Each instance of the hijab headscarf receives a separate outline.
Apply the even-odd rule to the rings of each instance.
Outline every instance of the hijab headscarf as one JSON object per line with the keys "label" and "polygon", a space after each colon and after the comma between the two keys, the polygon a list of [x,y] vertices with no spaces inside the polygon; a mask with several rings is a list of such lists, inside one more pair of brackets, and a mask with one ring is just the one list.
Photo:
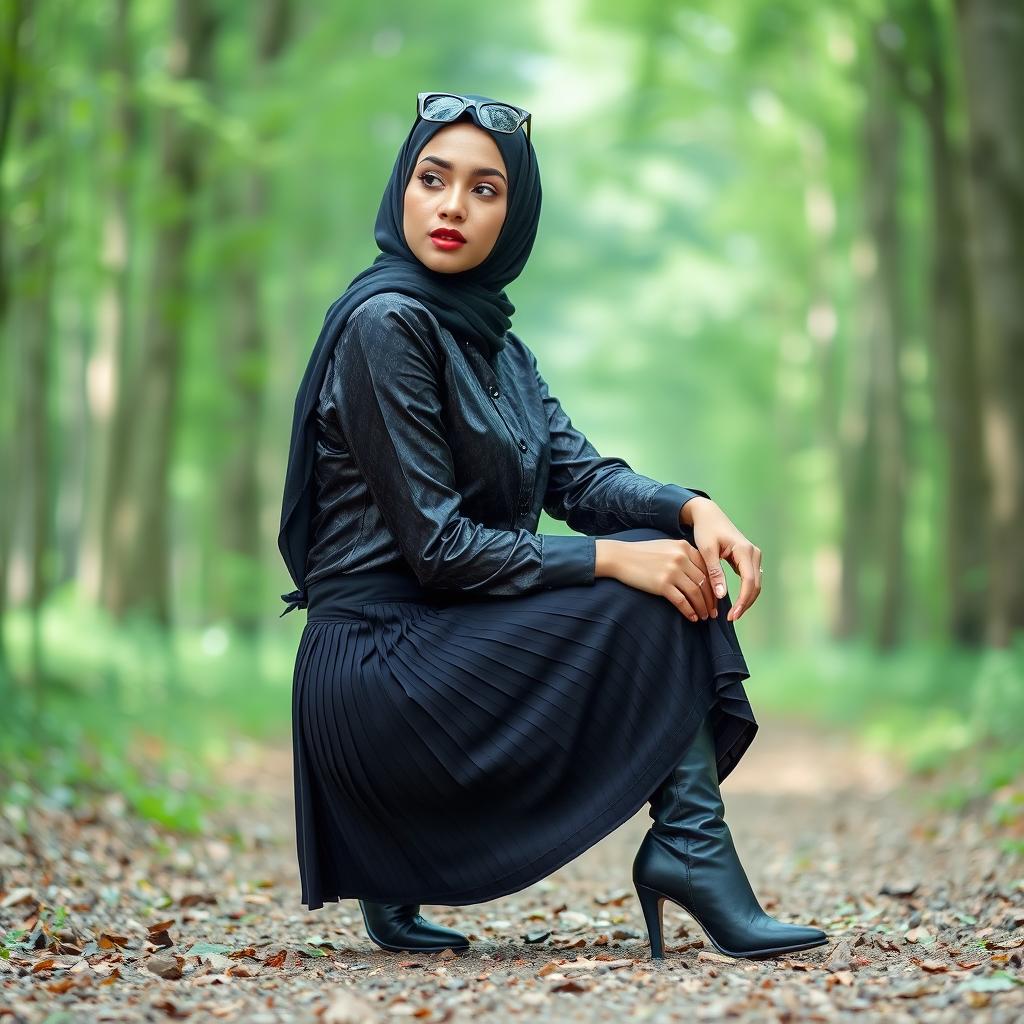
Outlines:
{"label": "hijab headscarf", "polygon": [[[511,134],[489,129],[478,120],[475,108],[469,107],[455,121],[469,120],[491,135],[502,154],[509,179],[506,217],[491,252],[479,265],[459,273],[445,274],[425,266],[409,248],[403,230],[405,192],[414,171],[417,157],[428,140],[450,122],[430,122],[417,116],[397,156],[376,216],[375,239],[381,252],[328,308],[323,326],[312,351],[295,400],[278,546],[297,590],[281,596],[288,606],[282,616],[296,607],[307,607],[305,587],[306,560],[311,541],[311,515],[315,497],[313,475],[316,435],[315,409],[327,366],[350,312],[373,294],[393,290],[419,299],[454,336],[474,343],[490,361],[503,347],[515,308],[502,289],[521,274],[532,249],[539,224],[542,190],[535,152],[522,127]],[[492,98],[476,94],[462,94],[485,103]]]}

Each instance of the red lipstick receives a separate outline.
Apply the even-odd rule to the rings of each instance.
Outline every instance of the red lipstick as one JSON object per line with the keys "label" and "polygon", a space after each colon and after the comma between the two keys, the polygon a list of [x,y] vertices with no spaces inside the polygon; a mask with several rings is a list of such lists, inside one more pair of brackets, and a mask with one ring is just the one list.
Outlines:
{"label": "red lipstick", "polygon": [[464,237],[457,229],[449,228],[438,228],[431,232],[430,236],[436,247],[446,251],[455,251],[467,242]]}

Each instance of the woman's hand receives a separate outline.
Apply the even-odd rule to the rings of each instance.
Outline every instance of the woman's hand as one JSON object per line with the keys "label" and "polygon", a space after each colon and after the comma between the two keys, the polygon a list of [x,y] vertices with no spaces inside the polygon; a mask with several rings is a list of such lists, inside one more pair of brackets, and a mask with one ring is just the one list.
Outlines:
{"label": "woman's hand", "polygon": [[719,559],[724,558],[741,578],[741,587],[738,599],[730,608],[727,619],[733,622],[756,600],[761,591],[761,549],[747,539],[713,500],[697,496],[687,501],[683,508],[693,528],[695,542],[708,572],[711,584],[717,597],[724,597],[727,592],[726,580]]}
{"label": "woman's hand", "polygon": [[696,547],[685,539],[664,539],[640,541],[620,541],[598,538],[596,576],[611,576],[632,587],[665,597],[680,611],[693,621],[717,616],[717,606],[702,556]]}

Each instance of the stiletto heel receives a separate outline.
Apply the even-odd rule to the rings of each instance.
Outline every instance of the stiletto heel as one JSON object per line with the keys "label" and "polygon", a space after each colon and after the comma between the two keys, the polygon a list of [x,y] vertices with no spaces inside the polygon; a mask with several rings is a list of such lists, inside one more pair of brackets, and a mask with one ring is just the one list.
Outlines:
{"label": "stiletto heel", "polygon": [[664,959],[663,915],[665,896],[637,882],[635,886],[649,936],[652,959]]}

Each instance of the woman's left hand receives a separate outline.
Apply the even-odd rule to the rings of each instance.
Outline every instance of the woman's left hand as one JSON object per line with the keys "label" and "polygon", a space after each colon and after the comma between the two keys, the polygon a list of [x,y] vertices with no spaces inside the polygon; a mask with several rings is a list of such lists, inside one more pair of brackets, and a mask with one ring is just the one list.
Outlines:
{"label": "woman's left hand", "polygon": [[744,611],[752,605],[761,592],[761,549],[746,538],[713,499],[697,497],[687,502],[683,509],[690,513],[694,535],[694,545],[703,557],[713,591],[718,599],[727,595],[727,583],[719,560],[725,559],[741,579],[741,587],[738,599],[731,607],[727,617],[728,621],[736,621]]}

